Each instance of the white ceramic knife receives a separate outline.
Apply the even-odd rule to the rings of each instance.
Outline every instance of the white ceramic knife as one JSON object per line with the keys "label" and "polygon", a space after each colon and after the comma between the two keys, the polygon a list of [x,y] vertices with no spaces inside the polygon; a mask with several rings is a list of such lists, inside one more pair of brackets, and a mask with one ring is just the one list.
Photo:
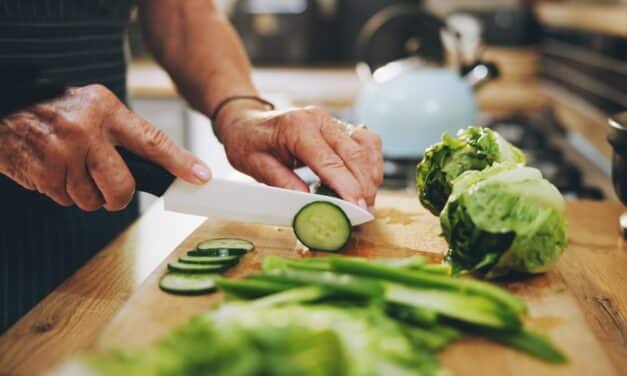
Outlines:
{"label": "white ceramic knife", "polygon": [[368,211],[347,201],[328,196],[301,192],[273,187],[257,183],[250,183],[214,178],[204,185],[195,185],[176,179],[163,196],[165,209],[178,212],[228,220],[270,225],[291,226],[295,214],[304,206],[315,201],[327,201],[335,204],[343,210],[353,226],[359,225],[375,219]]}
{"label": "white ceramic knife", "polygon": [[163,196],[166,210],[208,217],[253,223],[283,226],[291,226],[295,214],[307,204],[316,201],[327,201],[335,204],[343,210],[353,226],[359,225],[375,219],[369,212],[347,201],[332,197],[283,189],[256,183],[241,182],[214,178],[205,185],[193,185],[176,178],[162,167],[122,149],[118,149],[128,166],[136,181],[137,190]]}

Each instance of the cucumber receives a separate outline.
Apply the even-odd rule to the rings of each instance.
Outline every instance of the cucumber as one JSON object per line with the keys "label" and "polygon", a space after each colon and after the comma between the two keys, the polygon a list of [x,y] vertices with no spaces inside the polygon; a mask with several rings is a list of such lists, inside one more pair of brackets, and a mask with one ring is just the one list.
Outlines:
{"label": "cucumber", "polygon": [[335,252],[339,251],[346,246],[351,237],[352,229],[349,219],[341,208],[332,203],[324,201],[315,201],[303,207],[295,216],[293,222],[293,227],[296,237],[306,246],[314,250],[330,252]]}
{"label": "cucumber", "polygon": [[160,278],[159,286],[162,290],[170,293],[182,295],[198,295],[213,292],[216,288],[216,282],[220,277],[215,274],[200,273],[192,274],[173,272],[169,272]]}
{"label": "cucumber", "polygon": [[193,264],[177,262],[173,262],[168,264],[168,270],[172,272],[189,273],[218,273],[223,271],[230,267],[229,265],[219,264]]}
{"label": "cucumber", "polygon": [[320,182],[316,182],[311,184],[309,188],[311,193],[323,195],[342,199],[341,198],[334,190]]}
{"label": "cucumber", "polygon": [[208,252],[217,251],[225,249],[234,250],[232,249],[242,250],[248,252],[252,251],[254,248],[254,244],[247,240],[236,238],[217,238],[200,242],[196,247],[196,251],[203,252]]}
{"label": "cucumber", "polygon": [[179,263],[192,264],[214,264],[233,265],[237,263],[240,257],[235,255],[227,256],[193,256],[187,255],[179,258]]}
{"label": "cucumber", "polygon": [[222,257],[235,256],[239,257],[247,253],[247,251],[242,249],[218,249],[200,250],[196,249],[188,252],[187,255],[194,257]]}

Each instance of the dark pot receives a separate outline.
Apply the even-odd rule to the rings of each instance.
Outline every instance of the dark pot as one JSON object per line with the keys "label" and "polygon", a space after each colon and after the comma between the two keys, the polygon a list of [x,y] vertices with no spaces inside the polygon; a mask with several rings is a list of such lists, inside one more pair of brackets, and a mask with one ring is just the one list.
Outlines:
{"label": "dark pot", "polygon": [[[608,139],[614,150],[612,166],[612,177],[615,190],[620,200],[627,206],[627,112],[623,112],[615,116],[609,120],[609,126]],[[623,237],[627,240],[627,212],[621,216],[620,221]]]}
{"label": "dark pot", "polygon": [[622,202],[627,205],[627,112],[623,112],[615,116],[609,120],[609,126],[608,139],[614,150],[612,169],[613,174],[612,175],[614,186],[617,194]]}

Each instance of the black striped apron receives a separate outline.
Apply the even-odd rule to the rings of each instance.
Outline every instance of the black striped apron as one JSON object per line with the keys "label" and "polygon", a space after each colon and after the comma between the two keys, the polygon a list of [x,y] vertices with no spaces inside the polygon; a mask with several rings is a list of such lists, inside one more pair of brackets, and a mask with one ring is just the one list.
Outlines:
{"label": "black striped apron", "polygon": [[[133,221],[137,214],[136,200],[124,211],[112,214],[104,211],[85,213],[74,207],[64,209],[38,193],[24,190],[4,176],[0,174],[0,334],[4,331]],[[43,77],[77,86],[96,83],[105,85],[124,100],[126,95],[125,32],[133,0],[0,0],[0,65],[30,64],[38,67]],[[0,88],[3,79],[0,71]]]}

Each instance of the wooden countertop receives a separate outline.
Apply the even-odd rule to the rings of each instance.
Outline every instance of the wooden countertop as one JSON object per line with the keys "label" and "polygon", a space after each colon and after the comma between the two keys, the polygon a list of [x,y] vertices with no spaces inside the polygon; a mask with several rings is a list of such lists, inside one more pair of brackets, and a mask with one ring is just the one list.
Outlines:
{"label": "wooden countertop", "polygon": [[[148,212],[45,299],[0,338],[0,374],[23,375],[39,374],[74,353],[93,347],[104,329],[139,286],[186,237],[204,222],[202,218],[164,212],[162,202],[158,201]],[[619,374],[627,374],[627,289],[627,244],[619,238],[617,219],[622,207],[617,203],[576,201],[568,203],[567,214],[570,225],[570,247],[558,264],[557,271],[573,293],[587,321]],[[380,194],[377,206],[379,217],[391,205],[411,211],[420,209],[414,195],[386,192]],[[428,228],[426,237],[407,236],[404,241],[418,241],[423,247],[437,247],[441,240],[434,236],[435,230]],[[436,219],[432,218],[432,227],[437,225]]]}

